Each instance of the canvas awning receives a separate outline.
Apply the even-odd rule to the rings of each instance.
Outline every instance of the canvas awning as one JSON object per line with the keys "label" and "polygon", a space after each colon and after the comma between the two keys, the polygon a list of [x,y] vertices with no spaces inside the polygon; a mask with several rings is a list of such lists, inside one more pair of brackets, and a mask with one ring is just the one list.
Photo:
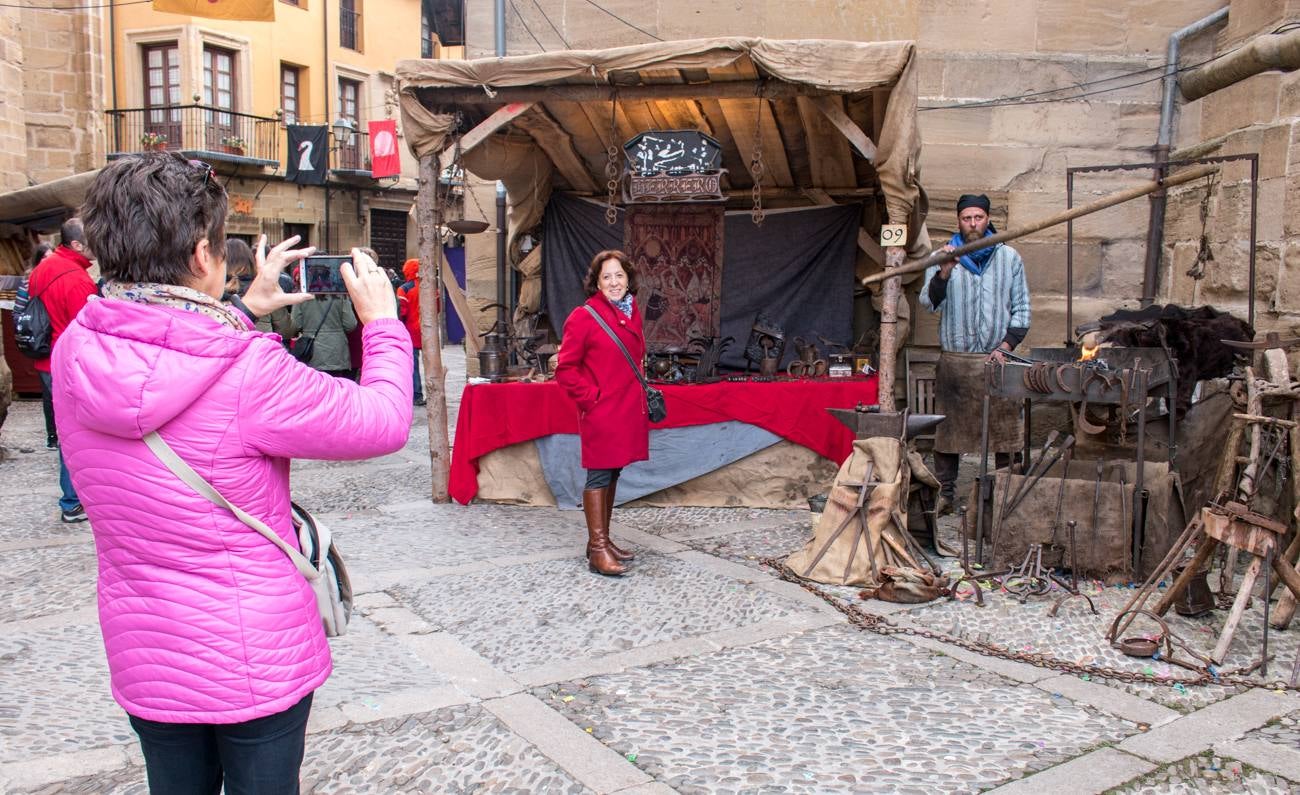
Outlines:
{"label": "canvas awning", "polygon": [[917,174],[920,144],[916,121],[915,45],[909,41],[869,43],[825,40],[775,40],[733,37],[666,42],[591,51],[564,51],[478,60],[408,60],[397,63],[403,134],[416,157],[439,152],[445,166],[454,156],[453,144],[460,142],[463,167],[480,178],[503,180],[508,191],[511,238],[537,225],[552,189],[600,197],[606,196],[608,150],[647,130],[698,129],[720,141],[727,175],[724,186],[737,204],[746,201],[753,187],[749,162],[760,151],[764,169],[760,184],[765,203],[785,205],[864,201],[861,272],[878,270],[884,260],[875,241],[881,222],[909,223],[909,256],[920,256],[930,249],[924,225],[925,202]]}
{"label": "canvas awning", "polygon": [[57,217],[52,223],[56,228],[64,216],[81,205],[87,189],[99,173],[98,169],[53,180],[0,195],[0,223],[23,225],[37,223]]}

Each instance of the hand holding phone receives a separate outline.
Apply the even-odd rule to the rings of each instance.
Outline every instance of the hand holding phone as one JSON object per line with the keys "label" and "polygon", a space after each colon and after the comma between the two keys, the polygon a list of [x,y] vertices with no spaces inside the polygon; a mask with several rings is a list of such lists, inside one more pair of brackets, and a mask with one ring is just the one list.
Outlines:
{"label": "hand holding phone", "polygon": [[271,249],[268,254],[266,235],[262,235],[256,248],[255,257],[256,273],[242,299],[246,307],[258,317],[263,317],[278,309],[312,300],[313,296],[301,293],[287,293],[281,288],[280,277],[285,268],[291,263],[308,257],[315,249],[311,247],[291,249],[299,240],[299,236],[292,236]]}
{"label": "hand holding phone", "polygon": [[352,252],[351,262],[341,263],[340,272],[358,319],[363,325],[373,320],[383,318],[397,319],[397,305],[395,295],[387,276],[369,256],[354,248]]}

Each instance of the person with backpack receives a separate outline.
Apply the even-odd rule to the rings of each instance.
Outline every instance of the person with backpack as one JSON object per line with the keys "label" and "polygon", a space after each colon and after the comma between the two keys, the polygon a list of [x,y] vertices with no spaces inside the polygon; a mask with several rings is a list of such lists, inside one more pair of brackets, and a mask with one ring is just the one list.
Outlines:
{"label": "person with backpack", "polygon": [[[48,323],[48,347],[28,352],[36,354],[34,366],[41,381],[43,401],[50,401],[52,418],[54,414],[52,399],[54,391],[51,374],[51,354],[61,335],[82,310],[91,296],[97,293],[96,285],[88,273],[93,255],[87,245],[81,218],[74,217],[64,222],[60,230],[61,244],[34,268],[28,280],[26,317],[36,318],[43,312],[48,319],[41,324]],[[87,517],[71,481],[61,450],[59,460],[61,496],[59,500],[60,518],[65,523],[85,522]],[[49,434],[46,446],[58,447],[57,434]],[[35,332],[45,332],[40,327]]]}

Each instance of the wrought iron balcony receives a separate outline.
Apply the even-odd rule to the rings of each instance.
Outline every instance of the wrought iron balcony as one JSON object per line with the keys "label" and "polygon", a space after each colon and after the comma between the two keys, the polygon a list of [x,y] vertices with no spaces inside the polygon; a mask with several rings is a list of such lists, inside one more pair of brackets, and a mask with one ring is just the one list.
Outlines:
{"label": "wrought iron balcony", "polygon": [[368,132],[353,132],[341,143],[332,145],[331,163],[330,167],[333,172],[342,172],[345,176],[360,176],[369,177],[371,168]]}
{"label": "wrought iron balcony", "polygon": [[284,129],[278,119],[256,116],[208,106],[194,104],[146,108],[108,110],[107,141],[108,158],[149,151],[175,151],[203,159],[274,167],[279,165],[281,141],[284,137]]}

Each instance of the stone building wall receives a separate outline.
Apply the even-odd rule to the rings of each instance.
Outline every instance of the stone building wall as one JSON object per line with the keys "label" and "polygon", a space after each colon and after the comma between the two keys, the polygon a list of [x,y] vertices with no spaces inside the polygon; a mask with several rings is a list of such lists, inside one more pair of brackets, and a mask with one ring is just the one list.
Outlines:
{"label": "stone building wall", "polygon": [[[5,81],[4,86],[21,86],[21,106],[24,110],[24,154],[17,172],[24,179],[16,187],[41,183],[99,167],[104,163],[104,50],[98,9],[65,12],[25,9],[18,14],[16,43],[20,49],[19,64],[21,78],[16,84]],[[6,50],[15,41],[5,37]],[[14,180],[7,172],[3,178]]]}
{"label": "stone building wall", "polygon": [[[1300,331],[1300,71],[1287,74],[1275,71],[1256,75],[1182,107],[1173,156],[1198,157],[1258,153],[1256,326],[1261,330],[1277,330],[1288,334]],[[1219,185],[1211,192],[1204,232],[1213,259],[1203,265],[1203,278],[1195,279],[1187,273],[1196,264],[1203,228],[1199,211],[1206,191],[1187,189],[1171,197],[1163,254],[1161,287],[1163,300],[1187,302],[1194,293],[1200,300],[1244,314],[1248,293],[1248,259],[1250,187],[1247,165],[1225,166]],[[1300,21],[1300,0],[1232,0],[1228,22],[1208,37],[1212,46],[1205,56],[1222,55],[1285,24]]]}
{"label": "stone building wall", "polygon": [[21,10],[14,8],[0,8],[0,193],[25,187],[28,183],[24,176],[26,147],[25,112],[23,108],[23,56]]}

